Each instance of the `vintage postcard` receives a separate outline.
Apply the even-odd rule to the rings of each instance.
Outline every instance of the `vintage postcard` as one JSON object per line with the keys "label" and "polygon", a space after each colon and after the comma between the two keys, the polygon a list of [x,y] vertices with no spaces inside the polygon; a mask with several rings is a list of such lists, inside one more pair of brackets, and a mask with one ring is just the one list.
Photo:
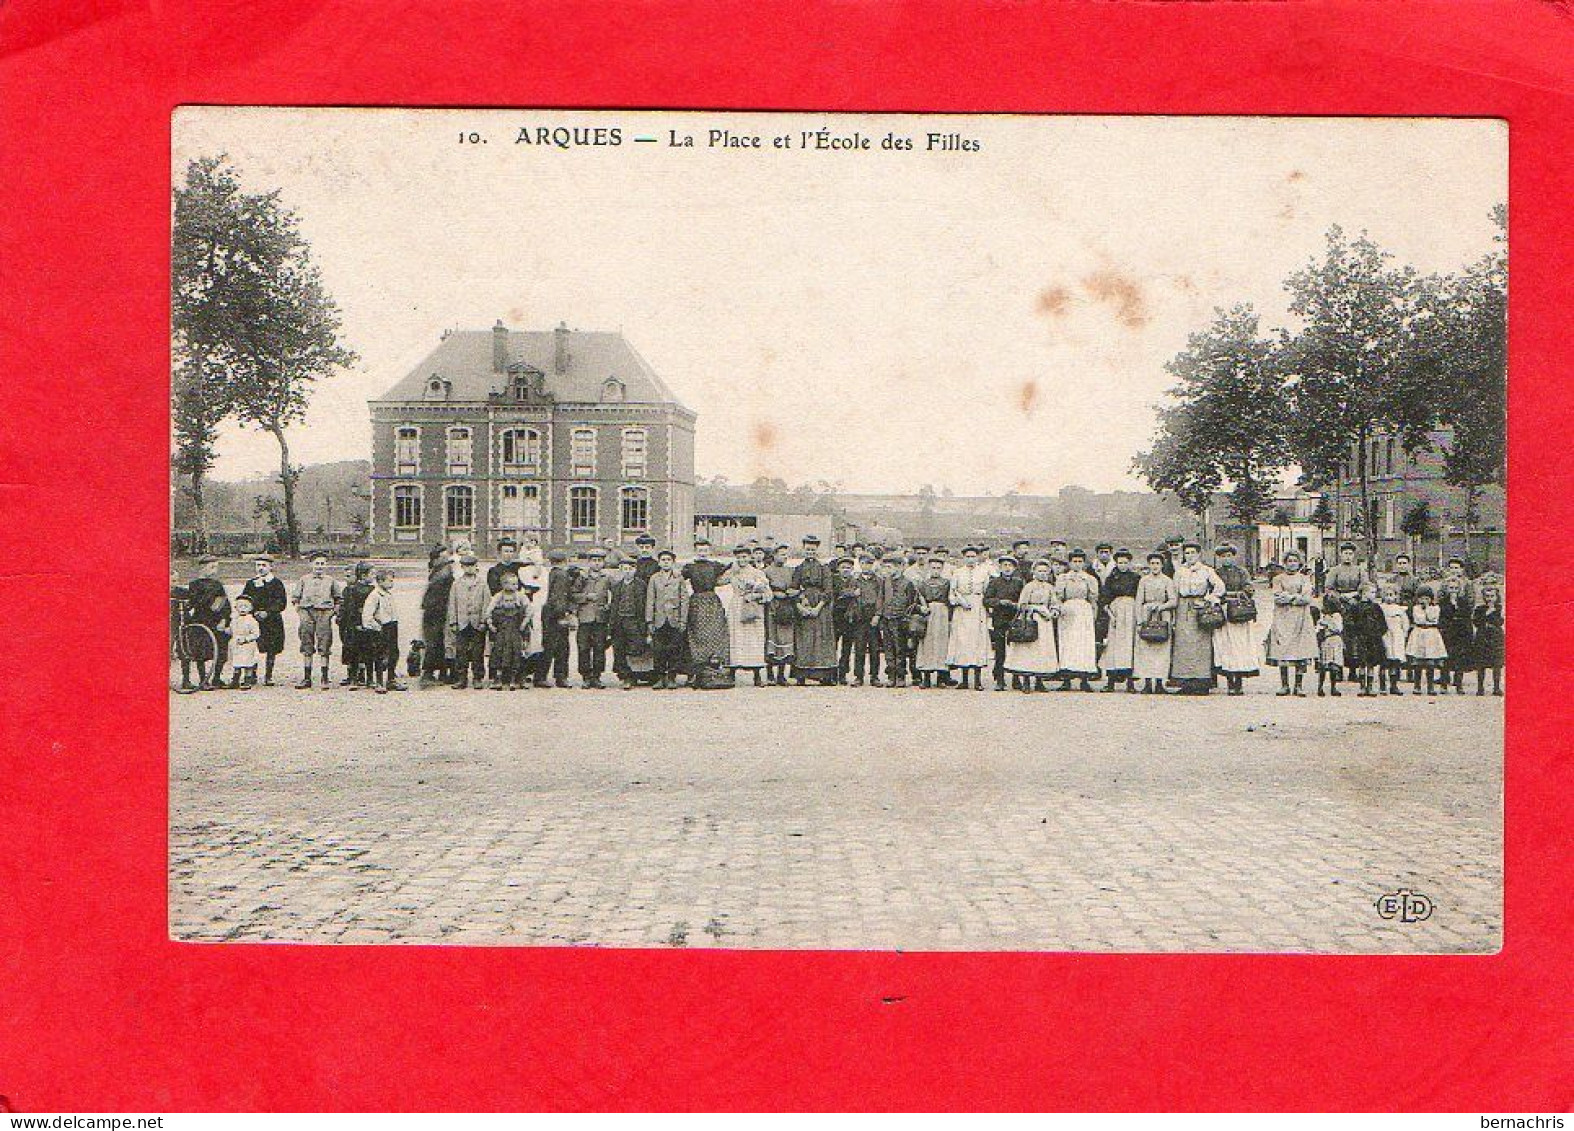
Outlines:
{"label": "vintage postcard", "polygon": [[188,106],[173,117],[170,933],[179,941],[656,947],[1173,952],[1490,953],[1502,946],[1507,129],[1500,120],[411,110]]}

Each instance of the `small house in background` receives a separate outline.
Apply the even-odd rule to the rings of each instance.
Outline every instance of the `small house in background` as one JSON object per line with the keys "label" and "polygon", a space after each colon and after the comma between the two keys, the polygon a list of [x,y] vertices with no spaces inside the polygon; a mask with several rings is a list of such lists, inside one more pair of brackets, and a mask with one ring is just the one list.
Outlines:
{"label": "small house in background", "polygon": [[736,510],[714,511],[694,515],[693,537],[708,539],[718,550],[728,550],[741,543],[753,542],[789,545],[796,550],[807,535],[817,535],[827,556],[836,540],[834,516],[827,514],[801,514],[754,512]]}
{"label": "small house in background", "polygon": [[543,545],[629,544],[646,532],[680,552],[688,552],[693,529],[695,416],[621,333],[572,330],[564,323],[551,330],[510,330],[500,321],[490,330],[448,331],[428,356],[370,404],[373,438],[370,540],[373,553],[418,554],[432,544],[464,538],[489,555],[503,536],[536,538]]}

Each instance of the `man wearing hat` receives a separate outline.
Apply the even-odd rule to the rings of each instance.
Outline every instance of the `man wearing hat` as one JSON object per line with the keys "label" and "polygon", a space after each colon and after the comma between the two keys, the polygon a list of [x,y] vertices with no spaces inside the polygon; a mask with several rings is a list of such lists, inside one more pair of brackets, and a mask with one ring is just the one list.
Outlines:
{"label": "man wearing hat", "polygon": [[677,688],[676,677],[682,660],[683,636],[688,619],[688,582],[677,572],[675,556],[672,551],[663,549],[658,555],[659,569],[650,579],[646,587],[645,621],[648,625],[654,656],[655,689],[660,690]]}
{"label": "man wearing hat", "polygon": [[587,569],[579,584],[574,588],[573,613],[576,623],[576,643],[579,673],[585,689],[601,689],[601,677],[605,669],[608,640],[608,621],[611,603],[611,581],[604,570],[608,552],[598,547],[589,550],[586,555]]}
{"label": "man wearing hat", "polygon": [[537,659],[535,686],[540,689],[553,685],[559,688],[568,688],[571,606],[575,572],[569,568],[567,551],[555,546],[548,553],[549,566],[542,618],[542,650]]}
{"label": "man wearing hat", "polygon": [[[371,685],[370,666],[375,653],[368,650],[367,634],[363,626],[364,605],[374,587],[371,581],[372,565],[366,561],[359,561],[351,568],[348,581],[345,585],[337,615],[341,646],[341,661],[346,672],[340,684],[353,690]],[[441,657],[442,621],[440,617],[437,635],[438,645],[436,650]]]}
{"label": "man wearing hat", "polygon": [[913,642],[908,619],[926,610],[916,585],[904,574],[904,556],[893,551],[885,559],[886,572],[883,578],[880,620],[889,686],[899,688],[907,687]]}
{"label": "man wearing hat", "polygon": [[[205,654],[205,649],[193,652],[198,674],[198,688],[211,691],[222,684],[222,673],[228,654],[231,606],[224,586],[217,576],[219,558],[208,553],[199,559],[197,574],[186,587],[186,611],[188,623],[204,626],[212,632],[214,645],[211,655]],[[211,673],[206,669],[209,659],[212,663]]]}
{"label": "man wearing hat", "polygon": [[863,686],[867,669],[868,682],[878,687],[881,683],[881,665],[882,645],[880,620],[883,607],[883,584],[875,569],[875,559],[869,551],[862,551],[858,556],[853,573],[845,585],[850,598],[844,613],[845,631],[839,654],[839,671],[844,678],[851,674],[851,686]]}
{"label": "man wearing hat", "polygon": [[487,612],[490,595],[486,580],[479,574],[477,557],[473,551],[464,548],[459,557],[461,572],[452,582],[447,613],[448,628],[455,641],[455,675],[453,686],[458,689],[467,688],[472,677],[477,690],[486,688],[485,648],[488,623]]}
{"label": "man wearing hat", "polygon": [[[438,544],[431,549],[428,558],[428,576],[421,598],[421,638],[423,645],[419,687],[425,689],[447,680],[452,674],[450,660],[451,643],[448,632],[449,598],[455,575],[452,553],[446,545]],[[369,586],[361,599],[370,594]],[[367,658],[376,654],[368,651]]]}
{"label": "man wearing hat", "polygon": [[256,575],[245,583],[240,595],[250,599],[259,628],[258,651],[263,655],[265,666],[264,685],[272,685],[275,662],[285,643],[283,615],[288,605],[288,595],[283,582],[272,574],[272,557],[265,553],[254,556]]}
{"label": "man wearing hat", "polygon": [[1094,559],[1089,566],[1101,585],[1114,567],[1112,543],[1101,542],[1096,545]]}
{"label": "man wearing hat", "polygon": [[1006,691],[1005,670],[1007,643],[1006,632],[1018,612],[1018,603],[1024,584],[1017,559],[1011,555],[1003,555],[998,559],[996,573],[985,586],[982,604],[988,615],[990,640],[993,656],[992,674],[996,691]]}
{"label": "man wearing hat", "polygon": [[319,552],[312,555],[311,570],[297,581],[293,595],[299,619],[299,636],[303,667],[302,677],[296,688],[307,689],[312,687],[312,664],[314,655],[320,658],[323,689],[329,688],[329,669],[332,644],[334,618],[342,596],[342,584],[327,573],[327,555]]}
{"label": "man wearing hat", "polygon": [[636,559],[622,564],[611,588],[609,617],[614,673],[625,690],[631,690],[635,683],[649,680],[654,666],[649,642],[650,632],[645,616],[647,587],[650,579],[660,569],[654,554],[655,539],[642,534],[636,541]]}

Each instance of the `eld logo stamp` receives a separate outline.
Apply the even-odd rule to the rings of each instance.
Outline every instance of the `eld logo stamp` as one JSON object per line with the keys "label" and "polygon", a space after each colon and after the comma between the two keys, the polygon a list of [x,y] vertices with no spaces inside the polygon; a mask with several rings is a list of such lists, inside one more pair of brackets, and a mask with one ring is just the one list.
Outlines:
{"label": "eld logo stamp", "polygon": [[1398,919],[1402,923],[1415,923],[1424,921],[1430,918],[1434,909],[1433,902],[1425,895],[1405,889],[1401,889],[1380,896],[1375,903],[1379,915],[1386,920]]}

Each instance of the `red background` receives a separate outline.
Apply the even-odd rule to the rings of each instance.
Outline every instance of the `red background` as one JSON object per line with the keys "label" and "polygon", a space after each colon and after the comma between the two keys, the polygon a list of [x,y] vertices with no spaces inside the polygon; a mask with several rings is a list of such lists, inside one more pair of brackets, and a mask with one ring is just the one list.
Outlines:
{"label": "red background", "polygon": [[[1571,274],[1573,12],[1548,3],[841,3],[336,3],[12,0],[0,9],[0,341],[0,520],[12,539],[0,577],[0,1090],[18,1110],[598,1107],[1220,1107],[1566,1109],[1570,1106],[1568,658],[1574,600],[1550,533],[1569,529]],[[1506,949],[1495,957],[1407,958],[716,952],[175,945],[166,939],[166,612],[169,116],[180,102],[1188,113],[1494,115],[1511,121],[1512,610],[1507,785]]]}

